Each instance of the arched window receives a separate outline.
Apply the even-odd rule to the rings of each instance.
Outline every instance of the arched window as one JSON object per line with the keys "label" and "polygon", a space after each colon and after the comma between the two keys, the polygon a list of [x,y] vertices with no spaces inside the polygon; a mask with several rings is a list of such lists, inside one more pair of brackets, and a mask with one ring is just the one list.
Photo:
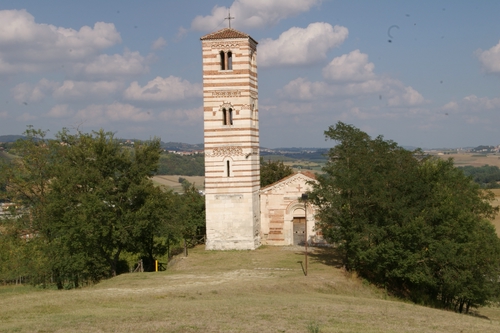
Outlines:
{"label": "arched window", "polygon": [[222,108],[223,125],[233,125],[233,109],[231,108],[225,109],[227,108]]}
{"label": "arched window", "polygon": [[225,70],[226,69],[225,62],[225,55],[224,51],[220,51],[220,68],[221,70]]}
{"label": "arched window", "polygon": [[226,176],[229,177],[230,177],[231,172],[230,171],[230,162],[228,159],[226,162]]}
{"label": "arched window", "polygon": [[226,52],[222,51],[219,52],[220,60],[220,70],[232,70],[232,52],[230,51]]}
{"label": "arched window", "polygon": [[228,70],[232,70],[233,69],[232,66],[232,53],[230,50],[227,54],[228,59],[227,64],[227,68]]}

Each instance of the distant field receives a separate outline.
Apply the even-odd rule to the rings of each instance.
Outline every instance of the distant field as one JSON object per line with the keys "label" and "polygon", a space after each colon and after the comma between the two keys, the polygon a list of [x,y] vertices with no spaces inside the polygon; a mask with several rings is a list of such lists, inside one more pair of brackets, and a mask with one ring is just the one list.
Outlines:
{"label": "distant field", "polygon": [[182,192],[182,186],[179,182],[180,177],[184,178],[191,183],[195,185],[196,188],[200,190],[204,190],[204,176],[193,176],[171,175],[158,175],[153,177],[153,182],[170,188],[176,192]]}
{"label": "distant field", "polygon": [[283,163],[286,165],[292,167],[295,171],[304,170],[309,170],[313,172],[323,173],[322,172],[321,168],[325,165],[323,163],[319,163],[311,161],[303,160],[294,160],[292,161],[287,161]]}
{"label": "distant field", "polygon": [[481,308],[474,316],[434,309],[386,297],[383,291],[335,267],[336,263],[329,249],[310,249],[308,276],[304,276],[301,266],[304,256],[303,247],[263,247],[253,251],[206,251],[200,246],[190,251],[189,257],[178,257],[175,264],[165,272],[124,274],[87,288],[61,291],[36,289],[22,286],[0,286],[0,332],[169,332],[188,333],[245,332],[328,333],[375,332],[379,333],[430,332],[453,333],[500,332],[500,307]]}
{"label": "distant field", "polygon": [[435,155],[438,157],[444,159],[453,158],[455,166],[473,166],[478,167],[486,165],[495,166],[500,167],[500,155],[492,155],[494,154],[486,155],[482,155],[467,153],[457,153],[459,154],[439,155]]}

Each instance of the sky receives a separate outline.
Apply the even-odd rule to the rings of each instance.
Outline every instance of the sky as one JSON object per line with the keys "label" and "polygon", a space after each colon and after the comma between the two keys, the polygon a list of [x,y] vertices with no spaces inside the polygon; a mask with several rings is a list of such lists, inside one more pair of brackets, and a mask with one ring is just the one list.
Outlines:
{"label": "sky", "polygon": [[428,148],[453,148],[500,144],[500,1],[423,1],[247,0],[220,1],[204,0],[85,0],[2,0],[0,4],[0,135],[22,134],[29,125],[47,131],[51,137],[63,128],[88,132],[101,129],[114,132],[116,137],[146,140],[157,136],[166,142],[203,143],[203,133],[201,45],[200,37],[228,26],[227,14],[230,8],[232,27],[250,35],[258,42],[257,55],[259,90],[260,143],[262,147],[332,147],[334,142],[325,140],[324,131],[339,121],[354,125],[374,137],[380,135],[401,145]]}

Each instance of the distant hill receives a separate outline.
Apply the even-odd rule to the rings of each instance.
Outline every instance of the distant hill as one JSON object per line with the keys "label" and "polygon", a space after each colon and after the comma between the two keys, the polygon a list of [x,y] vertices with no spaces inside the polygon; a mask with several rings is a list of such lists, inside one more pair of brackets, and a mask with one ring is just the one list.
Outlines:
{"label": "distant hill", "polygon": [[260,155],[265,159],[269,156],[273,156],[273,160],[280,159],[279,156],[285,157],[282,159],[283,161],[292,159],[293,160],[306,160],[311,161],[322,162],[326,161],[327,157],[328,149],[324,148],[275,148],[277,149],[262,148],[260,150]]}
{"label": "distant hill", "polygon": [[25,136],[19,135],[0,135],[0,142],[13,142],[18,140],[19,139],[23,138]]}
{"label": "distant hill", "polygon": [[204,144],[200,143],[201,144],[192,144],[177,142],[170,142],[164,143],[166,142],[161,142],[161,148],[166,149],[164,150],[181,151],[189,151],[200,150],[204,150]]}

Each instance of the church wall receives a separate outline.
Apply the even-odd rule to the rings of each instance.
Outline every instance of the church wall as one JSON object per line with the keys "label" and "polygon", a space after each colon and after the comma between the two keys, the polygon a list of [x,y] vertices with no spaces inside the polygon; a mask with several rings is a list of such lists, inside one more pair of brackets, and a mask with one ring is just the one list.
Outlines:
{"label": "church wall", "polygon": [[[311,185],[307,184],[307,181],[314,180],[299,173],[284,179],[261,190],[260,198],[261,214],[261,239],[263,244],[272,245],[293,245],[293,217],[305,217],[304,204],[300,199],[302,194],[311,189]],[[318,236],[315,229],[314,207],[310,203],[307,207],[307,224],[309,244],[323,243],[322,237]]]}

